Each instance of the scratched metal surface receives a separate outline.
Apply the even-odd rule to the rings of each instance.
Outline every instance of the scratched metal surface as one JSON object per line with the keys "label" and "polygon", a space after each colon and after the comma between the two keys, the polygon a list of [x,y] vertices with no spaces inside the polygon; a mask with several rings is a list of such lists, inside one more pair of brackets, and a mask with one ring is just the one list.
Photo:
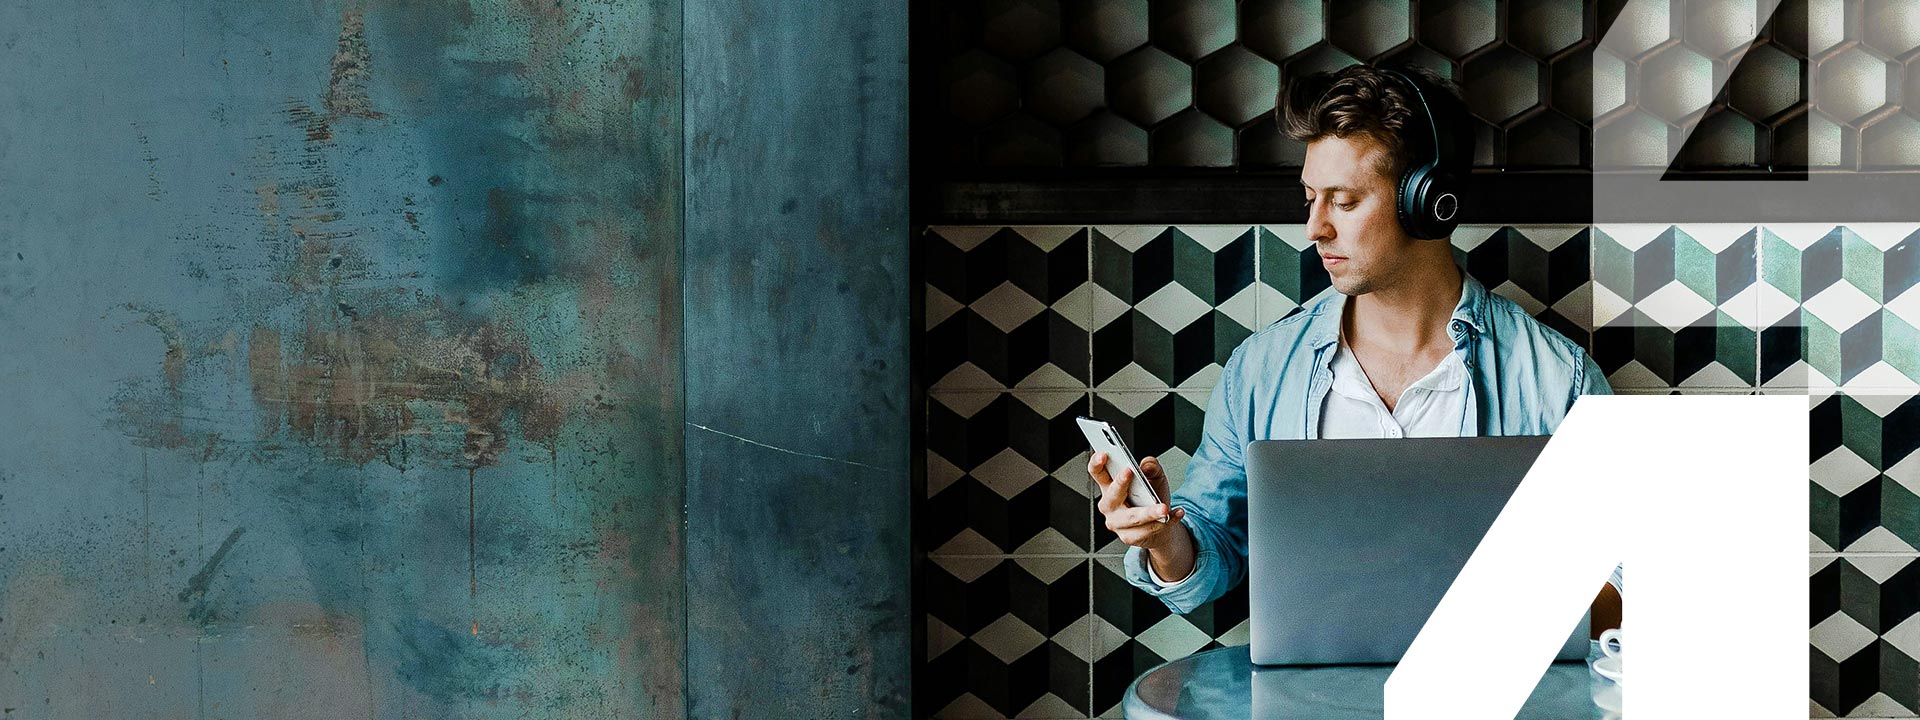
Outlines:
{"label": "scratched metal surface", "polygon": [[10,718],[683,717],[685,642],[680,287],[680,9],[677,2],[334,2],[7,0],[0,5],[0,711]]}
{"label": "scratched metal surface", "polygon": [[904,2],[802,3],[779,0],[724,0],[686,5],[687,325],[689,707],[692,717],[894,718],[907,716],[910,626],[907,368],[906,23]]}

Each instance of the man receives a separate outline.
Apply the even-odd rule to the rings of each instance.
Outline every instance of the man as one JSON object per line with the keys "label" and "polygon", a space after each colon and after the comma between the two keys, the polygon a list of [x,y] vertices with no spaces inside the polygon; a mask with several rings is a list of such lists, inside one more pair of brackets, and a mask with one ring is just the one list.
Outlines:
{"label": "man", "polygon": [[[1129,547],[1124,562],[1127,580],[1183,615],[1243,582],[1247,555],[1245,448],[1253,440],[1333,438],[1551,434],[1579,395],[1612,393],[1603,372],[1578,344],[1537,322],[1512,302],[1493,294],[1455,265],[1449,240],[1412,237],[1396,210],[1401,173],[1443,152],[1458,167],[1471,157],[1471,138],[1455,85],[1419,68],[1401,71],[1423,78],[1436,122],[1455,122],[1460,146],[1436,148],[1416,90],[1400,75],[1358,64],[1334,73],[1313,73],[1287,85],[1277,111],[1289,136],[1308,145],[1301,177],[1311,238],[1336,291],[1250,337],[1233,352],[1208,402],[1201,441],[1187,468],[1186,482],[1171,502],[1149,507],[1127,508],[1131,471],[1110,478],[1104,456],[1096,454],[1088,469],[1103,491],[1097,505],[1108,527]],[[1593,604],[1593,636],[1619,622],[1618,570]],[[1170,497],[1158,459],[1147,457],[1140,466],[1160,498]]]}

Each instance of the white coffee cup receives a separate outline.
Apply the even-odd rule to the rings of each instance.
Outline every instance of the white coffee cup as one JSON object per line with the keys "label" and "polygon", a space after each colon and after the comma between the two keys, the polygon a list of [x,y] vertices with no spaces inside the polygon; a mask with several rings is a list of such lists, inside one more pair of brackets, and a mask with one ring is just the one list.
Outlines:
{"label": "white coffee cup", "polygon": [[1623,676],[1622,660],[1621,632],[1617,627],[1603,632],[1598,639],[1599,648],[1603,656],[1596,659],[1592,664],[1594,671],[1614,684],[1620,684]]}

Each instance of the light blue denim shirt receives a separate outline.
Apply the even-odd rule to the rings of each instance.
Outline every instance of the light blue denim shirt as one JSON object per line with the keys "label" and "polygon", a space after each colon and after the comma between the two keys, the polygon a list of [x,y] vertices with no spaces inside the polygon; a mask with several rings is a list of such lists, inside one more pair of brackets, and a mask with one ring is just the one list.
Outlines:
{"label": "light blue denim shirt", "polygon": [[[1226,593],[1245,579],[1247,550],[1245,448],[1256,439],[1317,439],[1320,410],[1331,385],[1331,366],[1347,296],[1334,292],[1254,334],[1235,349],[1213,391],[1207,407],[1199,446],[1187,465],[1185,482],[1173,495],[1170,505],[1186,509],[1184,521],[1196,542],[1197,559],[1191,576],[1164,589],[1149,578],[1144,549],[1130,546],[1123,561],[1127,580],[1182,615]],[[1470,377],[1468,403],[1480,436],[1551,434],[1579,395],[1612,393],[1604,374],[1580,345],[1539,323],[1511,301],[1488,292],[1484,285],[1463,273],[1463,290],[1447,329]]]}

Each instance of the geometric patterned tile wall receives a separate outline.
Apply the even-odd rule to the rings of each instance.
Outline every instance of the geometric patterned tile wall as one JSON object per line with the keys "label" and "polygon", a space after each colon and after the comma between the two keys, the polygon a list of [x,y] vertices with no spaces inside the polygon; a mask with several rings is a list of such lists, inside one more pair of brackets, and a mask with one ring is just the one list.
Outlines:
{"label": "geometric patterned tile wall", "polygon": [[[1298,168],[1304,150],[1278,132],[1273,114],[1276,93],[1292,76],[1359,62],[1406,62],[1431,68],[1461,84],[1476,124],[1477,166],[1512,169],[1664,164],[1670,147],[1681,169],[1890,169],[1920,167],[1919,65],[1911,61],[1920,42],[1920,8],[1895,0],[1786,0],[1770,18],[1753,1],[1683,0],[1583,3],[1566,0],[1408,0],[1356,2],[1329,0],[938,0],[926,5],[914,39],[917,52],[929,59],[918,79],[933,90],[916,109],[937,174],[1045,177],[1044,168]],[[1649,139],[1622,157],[1588,158],[1591,129],[1614,124]],[[1596,45],[1608,27],[1627,42],[1602,51]],[[1729,79],[1717,93],[1714,78]]]}
{"label": "geometric patterned tile wall", "polygon": [[[920,373],[928,388],[926,491],[916,515],[916,533],[929,552],[922,595],[928,655],[916,680],[917,705],[933,718],[1115,718],[1126,684],[1153,665],[1207,649],[1246,642],[1244,587],[1183,617],[1125,583],[1119,566],[1123,546],[1097,520],[1085,446],[1072,418],[1083,413],[1111,420],[1136,451],[1160,457],[1178,489],[1221,364],[1242,339],[1331,289],[1302,226],[933,227],[922,236],[926,296]],[[1620,392],[1755,392],[1807,394],[1812,414],[1809,483],[1813,682],[1810,717],[1920,717],[1920,616],[1920,342],[1920,225],[1858,224],[1842,226],[1465,226],[1452,236],[1456,260],[1485,285],[1588,348]]]}

